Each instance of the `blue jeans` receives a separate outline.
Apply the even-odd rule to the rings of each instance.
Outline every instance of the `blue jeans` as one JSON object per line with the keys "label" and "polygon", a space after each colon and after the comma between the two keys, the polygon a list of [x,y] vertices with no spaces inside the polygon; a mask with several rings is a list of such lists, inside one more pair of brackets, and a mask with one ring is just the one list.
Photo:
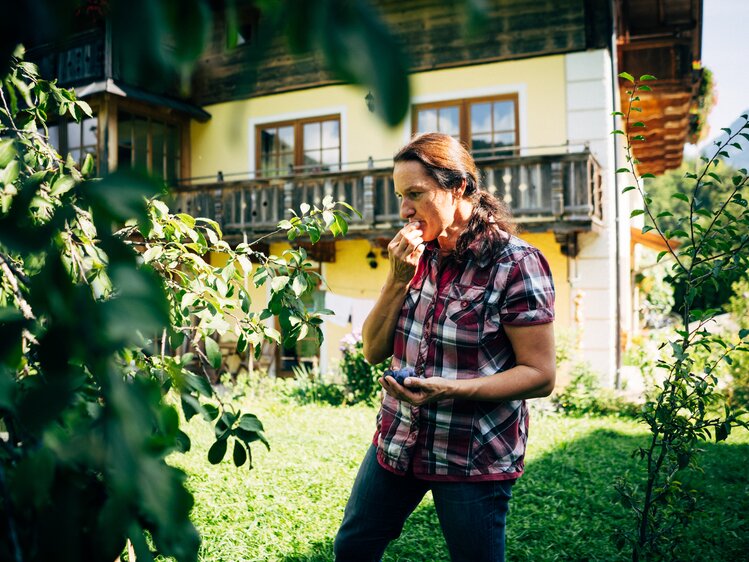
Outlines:
{"label": "blue jeans", "polygon": [[370,446],[361,465],[345,510],[343,521],[335,539],[334,548],[336,562],[376,562],[380,560],[388,544],[399,536],[406,520],[420,502],[427,491],[431,490],[440,524],[453,562],[504,562],[505,524],[514,480],[475,482],[433,482],[416,479],[411,475],[400,476],[383,469],[376,460],[376,447]]}

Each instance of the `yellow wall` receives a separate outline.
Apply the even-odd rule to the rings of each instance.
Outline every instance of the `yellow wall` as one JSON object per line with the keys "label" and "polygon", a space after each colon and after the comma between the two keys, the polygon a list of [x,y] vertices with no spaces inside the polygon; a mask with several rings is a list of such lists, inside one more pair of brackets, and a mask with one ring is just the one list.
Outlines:
{"label": "yellow wall", "polygon": [[556,296],[555,303],[555,314],[556,320],[555,324],[557,328],[564,328],[570,326],[570,286],[568,280],[568,258],[561,253],[560,244],[555,241],[554,233],[549,232],[543,233],[524,233],[519,236],[540,250],[549,263],[554,280]]}
{"label": "yellow wall", "polygon": [[[336,262],[324,264],[323,273],[327,284],[324,289],[339,295],[366,300],[376,300],[387,275],[389,265],[387,259],[380,256],[380,251],[375,251],[378,267],[373,270],[368,264],[367,254],[372,248],[367,240],[341,240],[336,243]],[[549,262],[555,282],[556,294],[556,324],[559,328],[568,326],[570,321],[570,289],[568,281],[568,258],[561,253],[559,244],[555,240],[553,233],[525,233],[520,236],[541,251]],[[325,327],[327,352],[329,360],[334,361],[340,358],[339,341],[352,330],[350,325],[345,327],[326,322]],[[279,255],[289,246],[285,244],[273,244],[270,252]]]}
{"label": "yellow wall", "polygon": [[[355,86],[336,85],[273,95],[207,106],[206,110],[213,116],[207,123],[191,123],[191,175],[215,177],[220,169],[225,175],[246,172],[252,168],[254,155],[250,155],[250,121],[283,118],[294,115],[321,115],[331,112],[342,113],[343,162],[363,162],[370,156],[376,159],[389,159],[410,135],[411,125],[409,118],[399,127],[389,129],[367,110],[364,100],[366,92]],[[450,99],[454,97],[478,97],[493,92],[520,92],[520,121],[523,146],[562,145],[566,139],[566,94],[564,56],[551,56],[418,73],[411,75],[412,96],[417,100],[426,96]],[[241,179],[241,176],[231,176],[226,179]]]}

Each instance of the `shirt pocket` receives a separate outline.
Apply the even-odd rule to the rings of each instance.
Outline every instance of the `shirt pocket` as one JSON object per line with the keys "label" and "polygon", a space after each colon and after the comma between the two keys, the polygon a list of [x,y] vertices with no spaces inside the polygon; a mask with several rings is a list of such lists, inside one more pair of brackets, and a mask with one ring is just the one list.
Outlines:
{"label": "shirt pocket", "polygon": [[485,287],[477,286],[453,285],[448,294],[446,300],[446,317],[452,323],[458,326],[469,326],[478,327],[482,319],[485,307],[484,304],[484,298],[486,291]]}

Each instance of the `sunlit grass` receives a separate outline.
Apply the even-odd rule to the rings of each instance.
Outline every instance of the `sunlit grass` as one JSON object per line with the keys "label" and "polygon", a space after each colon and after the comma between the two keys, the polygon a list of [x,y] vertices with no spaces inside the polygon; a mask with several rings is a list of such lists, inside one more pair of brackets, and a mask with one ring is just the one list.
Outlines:
{"label": "sunlit grass", "polygon": [[[258,444],[253,449],[254,469],[236,468],[229,461],[213,467],[205,458],[212,439],[210,427],[196,419],[187,426],[194,444],[187,455],[175,455],[169,460],[189,473],[188,484],[197,501],[192,516],[203,538],[200,556],[203,561],[332,561],[332,544],[359,463],[373,435],[376,409],[367,407],[296,406],[269,398],[243,403],[243,408],[258,415],[265,425],[272,451]],[[539,412],[532,417],[526,474],[515,487],[508,524],[508,560],[533,562],[549,560],[626,560],[630,557],[617,552],[611,539],[616,527],[629,524],[627,511],[618,501],[612,486],[615,476],[627,473],[639,478],[643,469],[629,454],[646,440],[646,432],[632,421],[616,418],[571,418]],[[700,560],[735,560],[749,549],[749,526],[745,517],[749,503],[749,475],[745,468],[749,460],[749,437],[745,431],[733,434],[729,444],[709,445],[703,461],[706,473],[689,481],[706,498],[690,532],[691,542],[684,545],[684,559],[701,552]],[[385,561],[449,561],[431,500],[428,496],[410,519],[401,538],[389,547]]]}

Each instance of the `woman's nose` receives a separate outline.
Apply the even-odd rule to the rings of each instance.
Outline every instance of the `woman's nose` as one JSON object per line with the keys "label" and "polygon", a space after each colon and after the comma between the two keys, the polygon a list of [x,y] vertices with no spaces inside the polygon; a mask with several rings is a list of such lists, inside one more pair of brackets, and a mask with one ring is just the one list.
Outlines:
{"label": "woman's nose", "polygon": [[413,215],[413,209],[409,201],[405,198],[401,200],[400,207],[400,215],[402,219],[407,219]]}

